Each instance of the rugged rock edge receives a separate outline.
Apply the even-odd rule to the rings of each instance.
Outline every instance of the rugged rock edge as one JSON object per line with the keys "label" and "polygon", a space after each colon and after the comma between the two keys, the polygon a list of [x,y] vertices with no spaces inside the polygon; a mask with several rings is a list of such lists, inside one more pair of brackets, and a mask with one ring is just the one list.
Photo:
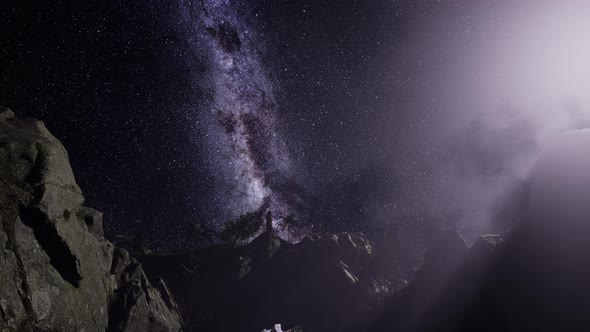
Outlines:
{"label": "rugged rock edge", "polygon": [[0,223],[2,227],[0,231],[0,331],[182,331],[183,324],[176,302],[163,281],[159,280],[150,283],[139,262],[122,249],[116,248],[103,237],[102,213],[83,206],[84,198],[75,180],[65,148],[39,120],[16,118],[11,110],[0,107]]}

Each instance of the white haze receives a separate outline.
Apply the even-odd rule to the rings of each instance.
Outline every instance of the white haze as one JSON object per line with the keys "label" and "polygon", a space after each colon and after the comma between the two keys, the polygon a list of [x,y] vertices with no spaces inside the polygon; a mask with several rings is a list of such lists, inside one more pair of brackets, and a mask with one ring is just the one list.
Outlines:
{"label": "white haze", "polygon": [[[526,178],[543,147],[557,133],[586,126],[589,117],[590,71],[590,1],[515,2],[499,6],[484,28],[478,41],[465,47],[464,54],[465,64],[458,64],[455,75],[451,77],[452,82],[450,92],[453,97],[448,106],[459,111],[460,116],[456,123],[475,117],[479,120],[485,132],[498,134],[488,138],[493,141],[483,146],[493,150],[480,152],[507,157],[503,162],[502,172],[484,181],[475,181],[458,173],[453,182],[464,192],[466,199],[473,198],[470,220],[483,221],[484,228],[477,224],[474,231],[485,231],[488,222],[502,207],[502,196],[511,192],[519,181]],[[473,113],[463,115],[460,111]]]}
{"label": "white haze", "polygon": [[[410,77],[407,84],[414,84],[416,112],[429,113],[422,118],[430,125],[421,127],[415,135],[431,147],[435,158],[424,152],[423,162],[433,164],[427,176],[421,182],[406,174],[412,181],[405,186],[420,186],[426,189],[421,202],[428,211],[440,214],[456,209],[461,211],[461,228],[466,236],[493,230],[491,224],[509,200],[518,199],[510,195],[522,189],[520,184],[528,179],[531,169],[543,148],[556,135],[565,131],[587,127],[590,116],[590,1],[500,1],[484,4],[477,1],[468,5],[468,9],[456,9],[450,5],[441,4],[441,17],[429,17],[417,22],[412,42],[415,53],[408,56],[423,61],[419,65],[429,67],[428,73],[416,78]],[[405,195],[415,201],[415,195]],[[404,54],[402,60],[407,60],[408,54]]]}

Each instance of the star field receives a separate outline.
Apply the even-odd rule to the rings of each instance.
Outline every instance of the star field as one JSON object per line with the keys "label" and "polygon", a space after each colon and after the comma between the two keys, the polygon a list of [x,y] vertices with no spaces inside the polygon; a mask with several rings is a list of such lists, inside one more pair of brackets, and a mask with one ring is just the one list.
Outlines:
{"label": "star field", "polygon": [[[473,228],[489,228],[490,210],[502,202],[500,192],[519,192],[521,156],[530,159],[537,146],[538,127],[530,117],[500,99],[478,103],[473,82],[491,80],[479,53],[488,35],[512,36],[500,29],[509,23],[508,7],[512,16],[525,15],[529,7],[509,5],[507,1],[306,1],[187,0],[134,2],[111,0],[101,2],[67,3],[63,1],[11,1],[0,4],[0,104],[12,108],[19,116],[40,117],[67,148],[78,181],[90,206],[104,211],[107,236],[123,234],[146,237],[157,250],[177,249],[191,224],[203,222],[216,228],[240,214],[260,207],[272,209],[275,215],[296,215],[320,231],[410,229],[425,220],[459,227],[468,233]],[[493,126],[482,110],[502,108],[511,121]]]}

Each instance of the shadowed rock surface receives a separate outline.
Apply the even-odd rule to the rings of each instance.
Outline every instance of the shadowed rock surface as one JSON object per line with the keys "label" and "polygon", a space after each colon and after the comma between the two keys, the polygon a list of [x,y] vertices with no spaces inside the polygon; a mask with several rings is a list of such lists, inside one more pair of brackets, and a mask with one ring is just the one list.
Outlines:
{"label": "shadowed rock surface", "polygon": [[41,121],[15,118],[10,110],[0,107],[0,219],[2,228],[0,234],[0,331],[181,331],[182,323],[175,301],[163,282],[149,283],[140,264],[123,250],[117,249],[103,237],[102,214],[92,209],[82,206],[84,199],[72,173],[66,150],[57,139],[50,134]]}
{"label": "shadowed rock surface", "polygon": [[394,292],[392,282],[386,278],[385,267],[389,266],[376,260],[371,243],[361,234],[342,233],[311,238],[307,237],[295,245],[264,233],[249,244],[239,247],[217,245],[199,250],[190,255],[147,255],[139,258],[150,275],[160,275],[169,284],[180,305],[187,328],[192,331],[260,331],[280,323],[285,329],[300,326],[303,331],[362,331],[362,326],[366,326],[367,312],[378,306],[382,299]]}
{"label": "shadowed rock surface", "polygon": [[446,250],[443,245],[432,248],[428,252],[437,253],[438,259],[425,258],[424,264],[413,283],[382,309],[373,331],[590,331],[590,222],[590,179],[587,175],[590,168],[590,158],[587,152],[590,147],[590,130],[565,132],[548,145],[533,169],[531,190],[526,214],[517,226],[506,234],[481,236],[468,251]]}
{"label": "shadowed rock surface", "polygon": [[590,288],[587,283],[590,278],[590,246],[587,240],[578,239],[563,243],[556,234],[540,233],[535,221],[527,220],[510,233],[481,236],[468,251],[455,256],[457,264],[450,265],[426,259],[414,282],[382,308],[371,331],[402,331],[406,332],[439,331],[586,331],[590,329]]}

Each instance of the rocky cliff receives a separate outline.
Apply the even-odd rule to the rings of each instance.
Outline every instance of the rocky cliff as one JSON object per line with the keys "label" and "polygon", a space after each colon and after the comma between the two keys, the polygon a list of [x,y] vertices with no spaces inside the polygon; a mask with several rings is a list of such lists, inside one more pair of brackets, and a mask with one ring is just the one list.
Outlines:
{"label": "rocky cliff", "polygon": [[0,231],[0,331],[181,331],[182,323],[176,303],[163,281],[158,279],[148,280],[140,264],[124,250],[116,248],[103,237],[101,213],[83,206],[84,198],[75,180],[66,151],[60,142],[37,120],[16,118],[10,110],[0,107],[0,219],[2,227]]}

